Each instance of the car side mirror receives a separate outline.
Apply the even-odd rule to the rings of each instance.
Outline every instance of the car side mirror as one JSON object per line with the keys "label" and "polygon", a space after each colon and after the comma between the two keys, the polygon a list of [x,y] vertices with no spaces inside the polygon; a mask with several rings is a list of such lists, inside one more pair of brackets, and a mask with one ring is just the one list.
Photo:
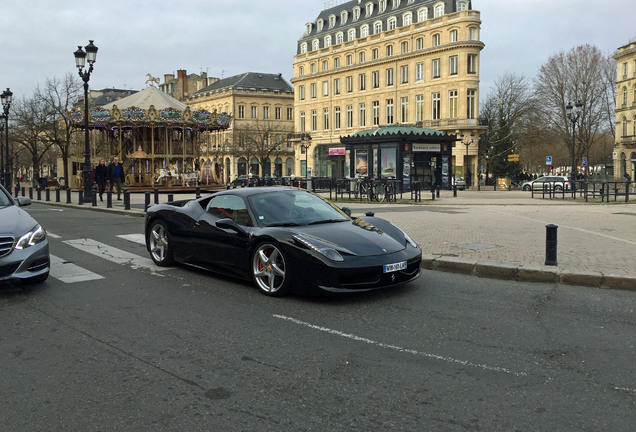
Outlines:
{"label": "car side mirror", "polygon": [[15,198],[17,202],[20,207],[30,205],[32,202],[30,198],[25,196],[19,196]]}
{"label": "car side mirror", "polygon": [[246,232],[243,228],[230,218],[222,218],[224,219],[219,219],[215,224],[218,228],[231,230],[236,232],[240,234],[245,234]]}
{"label": "car side mirror", "polygon": [[351,209],[347,207],[342,207],[341,209],[347,216],[351,217],[352,213]]}

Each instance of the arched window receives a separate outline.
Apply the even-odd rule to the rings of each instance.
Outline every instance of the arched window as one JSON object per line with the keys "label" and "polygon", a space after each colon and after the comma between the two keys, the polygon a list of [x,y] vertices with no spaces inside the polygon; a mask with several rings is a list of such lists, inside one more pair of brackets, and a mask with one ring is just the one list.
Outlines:
{"label": "arched window", "polygon": [[348,41],[351,41],[355,39],[356,37],[356,29],[354,28],[348,30]]}
{"label": "arched window", "polygon": [[316,72],[316,63],[312,63],[310,66],[311,74],[315,74]]}
{"label": "arched window", "polygon": [[382,21],[375,21],[373,25],[374,30],[374,34],[378,34],[382,32],[382,25],[383,25]]}
{"label": "arched window", "polygon": [[393,7],[394,9],[400,6],[401,0],[394,0],[392,1]]}
{"label": "arched window", "polygon": [[379,3],[379,13],[381,13],[385,11],[386,10],[386,6],[387,0],[380,0]]}
{"label": "arched window", "polygon": [[407,12],[409,13],[405,13],[402,18],[403,20],[402,24],[403,26],[407,26],[412,24],[412,12]]}
{"label": "arched window", "polygon": [[340,15],[341,23],[341,25],[345,24],[347,22],[348,18],[348,12],[346,11],[342,11]]}
{"label": "arched window", "polygon": [[363,25],[361,28],[361,37],[367,37],[369,34],[369,26],[367,25]]}
{"label": "arched window", "polygon": [[372,60],[377,60],[379,57],[379,50],[376,48],[375,47],[372,51]]}
{"label": "arched window", "polygon": [[370,2],[365,5],[365,17],[369,17],[371,16],[373,12],[374,4],[371,2]]}
{"label": "arched window", "polygon": [[304,66],[300,66],[299,69],[299,76],[302,76],[300,77],[304,76]]}
{"label": "arched window", "polygon": [[359,19],[360,18],[360,14],[361,12],[360,7],[354,7],[353,12],[353,21],[355,21]]}
{"label": "arched window", "polygon": [[475,27],[471,27],[470,29],[469,27],[469,40],[474,41],[480,40],[479,39],[478,30],[479,29]]}
{"label": "arched window", "polygon": [[401,44],[401,53],[404,54],[408,53],[408,43],[407,41],[403,41]]}
{"label": "arched window", "polygon": [[387,20],[387,28],[388,30],[392,30],[396,28],[397,26],[397,19],[396,17],[392,17]]}
{"label": "arched window", "polygon": [[313,25],[311,24],[313,23],[307,23],[306,26],[306,34],[310,34],[312,30]]}
{"label": "arched window", "polygon": [[436,34],[434,34],[432,38],[433,40],[433,46],[435,47],[440,45],[440,34],[438,33]]}
{"label": "arched window", "polygon": [[419,9],[417,12],[418,22],[422,22],[427,20],[428,10],[426,7],[425,8]]}
{"label": "arched window", "polygon": [[388,45],[386,48],[386,56],[389,57],[393,55],[393,47],[392,45]]}
{"label": "arched window", "polygon": [[365,52],[363,51],[359,53],[359,63],[364,63],[365,61]]}
{"label": "arched window", "polygon": [[312,50],[318,50],[320,46],[319,45],[319,41],[318,39],[314,39],[312,42]]}
{"label": "arched window", "polygon": [[623,87],[623,92],[622,90],[623,95],[623,99],[622,106],[625,107],[627,106],[627,97],[628,93],[627,91],[627,87]]}
{"label": "arched window", "polygon": [[329,28],[331,28],[335,27],[336,23],[336,16],[332,14],[332,15],[329,16]]}
{"label": "arched window", "polygon": [[424,40],[423,38],[420,38],[416,39],[416,49],[418,50],[422,50],[424,47]]}
{"label": "arched window", "polygon": [[321,31],[323,30],[324,22],[322,19],[319,19],[317,22],[317,31]]}
{"label": "arched window", "polygon": [[457,42],[458,40],[458,31],[455,29],[450,31],[450,42]]}
{"label": "arched window", "polygon": [[335,39],[335,43],[338,44],[339,44],[343,43],[344,39],[344,34],[342,32],[338,32],[336,35]]}
{"label": "arched window", "polygon": [[457,4],[457,11],[461,11],[466,10],[468,9],[468,5],[466,1],[458,1]]}
{"label": "arched window", "polygon": [[330,47],[331,45],[332,39],[331,35],[327,35],[329,36],[325,36],[324,41],[324,47]]}
{"label": "arched window", "polygon": [[306,53],[307,51],[307,44],[306,42],[301,44],[301,53]]}
{"label": "arched window", "polygon": [[444,15],[445,6],[444,3],[437,3],[434,7],[434,17],[440,17]]}

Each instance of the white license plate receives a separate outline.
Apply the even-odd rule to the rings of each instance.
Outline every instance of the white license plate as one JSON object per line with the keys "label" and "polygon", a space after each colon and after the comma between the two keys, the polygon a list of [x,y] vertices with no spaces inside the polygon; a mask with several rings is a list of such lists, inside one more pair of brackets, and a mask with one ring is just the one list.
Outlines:
{"label": "white license plate", "polygon": [[407,268],[407,264],[406,260],[401,262],[391,264],[387,264],[383,266],[383,271],[384,273],[388,273],[406,269]]}

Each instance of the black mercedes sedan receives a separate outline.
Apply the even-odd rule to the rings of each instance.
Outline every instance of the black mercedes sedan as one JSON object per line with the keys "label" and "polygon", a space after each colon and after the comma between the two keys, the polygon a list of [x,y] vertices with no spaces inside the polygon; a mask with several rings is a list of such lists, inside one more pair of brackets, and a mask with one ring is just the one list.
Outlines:
{"label": "black mercedes sedan", "polygon": [[154,262],[160,266],[168,266],[178,262],[210,270],[230,276],[253,281],[265,295],[280,296],[292,291],[305,293],[326,292],[360,292],[396,286],[416,279],[420,274],[421,250],[407,234],[386,220],[371,216],[351,217],[348,209],[340,209],[321,197],[302,189],[280,186],[233,189],[220,192],[197,199],[177,201],[154,205],[148,208],[145,220],[146,246]]}
{"label": "black mercedes sedan", "polygon": [[43,282],[48,278],[50,267],[49,245],[45,230],[25,211],[21,207],[31,204],[30,197],[18,197],[14,200],[4,187],[0,185],[0,281],[11,280],[18,280],[30,283]]}

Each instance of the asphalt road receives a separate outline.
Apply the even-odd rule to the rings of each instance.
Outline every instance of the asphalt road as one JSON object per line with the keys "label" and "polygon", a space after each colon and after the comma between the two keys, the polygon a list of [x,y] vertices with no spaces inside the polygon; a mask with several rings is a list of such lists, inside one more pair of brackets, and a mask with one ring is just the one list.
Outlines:
{"label": "asphalt road", "polygon": [[142,218],[33,205],[27,208],[51,234],[51,253],[58,259],[55,272],[44,285],[27,289],[8,284],[0,286],[0,431],[252,431],[632,431],[636,421],[636,294],[632,292],[484,279],[426,270],[418,281],[395,290],[356,296],[313,298],[291,296],[280,299],[265,297],[253,285],[183,267],[163,270],[147,265],[148,254],[138,240],[144,224]]}

